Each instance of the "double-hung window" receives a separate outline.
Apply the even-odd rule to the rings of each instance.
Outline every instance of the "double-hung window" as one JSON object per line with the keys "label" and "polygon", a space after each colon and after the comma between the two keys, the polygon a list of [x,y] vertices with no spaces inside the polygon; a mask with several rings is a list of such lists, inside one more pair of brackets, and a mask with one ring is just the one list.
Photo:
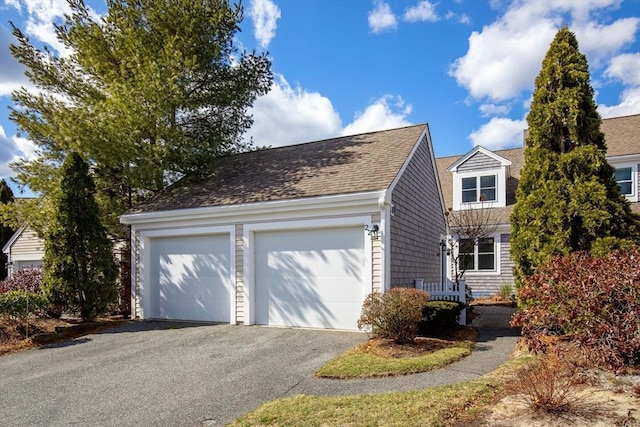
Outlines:
{"label": "double-hung window", "polygon": [[485,175],[487,176],[468,177],[462,178],[462,203],[471,203],[485,201],[497,201],[496,184],[496,175]]}
{"label": "double-hung window", "polygon": [[471,239],[460,239],[459,244],[459,255],[458,259],[459,269],[466,271],[470,270],[475,271],[486,271],[495,270],[495,243],[494,238],[479,238],[477,244]]}
{"label": "double-hung window", "polygon": [[632,174],[632,167],[626,167],[624,168],[617,168],[615,171],[615,179],[621,194],[625,195],[629,195],[633,194],[633,190],[632,185],[633,185]]}

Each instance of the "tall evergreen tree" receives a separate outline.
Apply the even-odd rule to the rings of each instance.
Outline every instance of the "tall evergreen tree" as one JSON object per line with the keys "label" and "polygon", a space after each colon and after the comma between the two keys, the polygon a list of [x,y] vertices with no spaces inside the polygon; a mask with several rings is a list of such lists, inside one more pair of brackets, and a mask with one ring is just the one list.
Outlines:
{"label": "tall evergreen tree", "polygon": [[55,304],[66,305],[78,310],[82,319],[92,319],[103,313],[116,301],[117,293],[116,283],[117,269],[113,254],[113,246],[100,219],[99,209],[95,199],[95,185],[90,175],[87,163],[76,153],[71,153],[63,163],[62,168],[61,192],[54,202],[54,212],[45,235],[44,280],[45,295]]}
{"label": "tall evergreen tree", "polygon": [[[20,30],[12,24],[17,43],[11,46],[11,52],[28,70],[27,74],[37,91],[24,88],[11,94],[15,105],[10,114],[23,135],[37,144],[40,155],[37,159],[19,161],[12,165],[20,183],[43,195],[39,210],[46,217],[59,175],[59,166],[69,153],[78,152],[91,163],[97,190],[96,198],[103,208],[104,222],[110,233],[129,243],[129,229],[119,224],[119,216],[138,202],[184,176],[202,174],[215,157],[251,148],[242,137],[252,123],[248,110],[256,98],[269,90],[272,80],[269,60],[265,54],[239,51],[233,41],[244,15],[240,4],[229,0],[108,0],[106,14],[99,18],[80,0],[67,0],[71,10],[64,23],[56,27],[57,38],[67,51],[61,56],[33,44]],[[131,252],[123,250],[125,267]],[[128,280],[127,268],[123,268],[123,277]]]}
{"label": "tall evergreen tree", "polygon": [[614,178],[614,169],[606,162],[606,141],[600,129],[601,119],[596,109],[586,57],[579,50],[575,35],[565,27],[558,31],[542,63],[542,68],[536,79],[530,113],[527,118],[529,128],[525,141],[525,162],[516,194],[516,203],[511,218],[511,253],[515,263],[515,272],[518,279],[531,274],[536,267],[550,260],[551,256],[580,250],[591,251],[594,246],[613,245],[619,244],[621,239],[638,239],[638,220],[632,215],[628,202],[620,193]]}
{"label": "tall evergreen tree", "polygon": [[[9,204],[14,202],[14,195],[11,189],[3,178],[0,182],[0,204],[4,205]],[[7,225],[0,221],[0,247],[4,246],[12,236],[15,231],[13,227]],[[0,280],[4,280],[7,276],[7,256],[0,250]]]}

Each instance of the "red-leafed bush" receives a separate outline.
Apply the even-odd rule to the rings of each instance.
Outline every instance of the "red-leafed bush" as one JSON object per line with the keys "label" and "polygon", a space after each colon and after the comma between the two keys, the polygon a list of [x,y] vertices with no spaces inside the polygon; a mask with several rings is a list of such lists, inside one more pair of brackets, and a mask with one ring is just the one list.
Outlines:
{"label": "red-leafed bush", "polygon": [[512,325],[522,327],[522,334],[530,349],[536,351],[545,351],[549,342],[548,336],[559,336],[576,342],[594,362],[603,367],[616,370],[626,367],[640,367],[640,249],[636,247],[628,250],[620,250],[599,258],[592,257],[585,253],[577,253],[562,257],[556,257],[548,264],[542,267],[533,275],[525,279],[518,293],[523,308],[512,318]]}
{"label": "red-leafed bush", "polygon": [[373,337],[393,339],[398,344],[412,343],[418,334],[418,324],[422,316],[422,310],[429,299],[429,293],[420,290],[408,288],[393,288],[383,293],[372,292],[364,301],[361,316],[357,323],[359,328],[369,328]]}
{"label": "red-leafed bush", "polygon": [[17,271],[9,278],[0,282],[0,293],[15,291],[22,291],[26,293],[40,293],[43,279],[43,272],[42,268],[31,268]]}

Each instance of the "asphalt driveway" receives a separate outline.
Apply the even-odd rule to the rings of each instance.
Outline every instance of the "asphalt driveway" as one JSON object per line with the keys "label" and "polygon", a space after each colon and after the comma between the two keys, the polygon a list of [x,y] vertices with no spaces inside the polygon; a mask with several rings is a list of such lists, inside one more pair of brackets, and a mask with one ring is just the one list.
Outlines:
{"label": "asphalt driveway", "polygon": [[0,357],[0,425],[15,426],[68,426],[175,426],[222,425],[255,408],[265,401],[286,395],[301,382],[312,380],[311,375],[321,364],[350,347],[367,339],[365,334],[354,332],[321,331],[221,325],[193,325],[159,322],[135,322],[119,328],[56,345]]}
{"label": "asphalt driveway", "polygon": [[519,331],[508,328],[508,321],[514,310],[506,307],[477,307],[473,324],[480,332],[475,352],[465,358],[442,369],[408,376],[358,380],[333,380],[312,378],[313,372],[325,362],[369,337],[363,333],[247,326],[207,325],[161,322],[132,322],[121,327],[55,345],[0,357],[0,426],[219,426],[231,421],[271,399],[299,394],[318,395],[360,394],[410,390],[471,380],[493,370],[508,358],[518,339]]}

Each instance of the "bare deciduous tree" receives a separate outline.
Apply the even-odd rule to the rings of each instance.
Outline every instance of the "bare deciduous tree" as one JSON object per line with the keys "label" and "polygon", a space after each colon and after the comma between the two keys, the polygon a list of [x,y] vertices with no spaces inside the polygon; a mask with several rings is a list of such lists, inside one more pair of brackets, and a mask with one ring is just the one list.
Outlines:
{"label": "bare deciduous tree", "polygon": [[[480,207],[465,206],[462,210],[454,210],[450,207],[446,213],[449,232],[446,238],[446,245],[447,251],[451,258],[451,273],[457,285],[467,269],[467,263],[461,262],[461,258],[473,252],[480,239],[492,237],[496,231],[499,225],[503,222],[501,217],[497,213],[495,209],[487,207],[481,202]],[[469,242],[469,248],[461,251],[460,242]]]}

